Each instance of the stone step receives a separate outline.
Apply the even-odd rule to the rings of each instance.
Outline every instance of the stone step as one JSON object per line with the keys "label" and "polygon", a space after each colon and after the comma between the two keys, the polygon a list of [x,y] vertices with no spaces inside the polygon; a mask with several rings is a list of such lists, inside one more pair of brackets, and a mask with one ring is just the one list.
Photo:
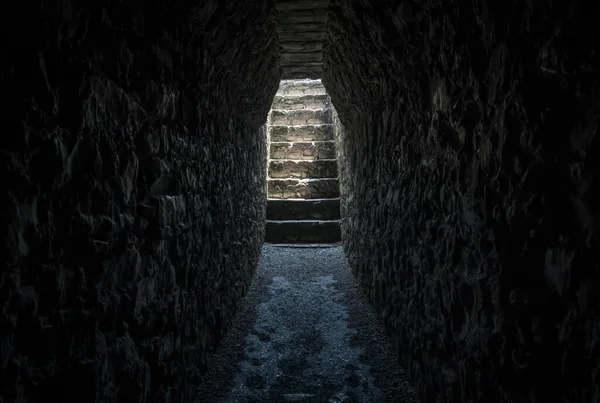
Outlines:
{"label": "stone step", "polygon": [[325,3],[323,7],[308,9],[302,9],[292,10],[288,8],[279,8],[277,3],[276,3],[279,13],[279,21],[286,24],[295,23],[318,22],[326,23],[328,15],[327,3]]}
{"label": "stone step", "polygon": [[[280,84],[278,91],[276,95],[281,95],[285,96],[290,95],[315,95],[326,94],[325,88],[320,80],[282,80]],[[298,36],[298,32],[291,33],[295,36]],[[286,38],[280,38],[280,40],[284,40]]]}
{"label": "stone step", "polygon": [[326,220],[328,221],[311,220],[279,221],[267,220],[266,227],[265,241],[271,243],[334,243],[341,241],[341,233],[339,220]]}
{"label": "stone step", "polygon": [[298,41],[283,41],[279,41],[281,53],[292,52],[290,53],[303,52],[309,53],[312,52],[322,52],[322,41],[306,41],[302,42]]}
{"label": "stone step", "polygon": [[321,49],[315,51],[309,52],[295,52],[285,51],[280,53],[280,62],[282,66],[290,64],[303,63],[323,63],[323,54]]}
{"label": "stone step", "polygon": [[305,220],[309,219],[326,220],[334,220],[340,218],[340,198],[333,198],[331,199],[268,199],[266,212],[267,220]]}
{"label": "stone step", "polygon": [[[290,33],[305,32],[313,32],[326,31],[327,27],[327,24],[323,22],[317,22],[313,21],[311,22],[297,23],[287,24],[281,21],[279,21],[276,28],[278,32],[286,32]],[[313,81],[317,81],[322,85],[321,81],[318,79],[313,79]],[[317,1],[323,1],[319,0]]]}
{"label": "stone step", "polygon": [[337,178],[337,161],[334,159],[329,159],[327,160],[315,160],[311,161],[301,160],[271,160],[269,163],[268,174],[269,178],[277,179],[278,178],[285,178],[289,179],[294,178],[302,179],[313,178]]}
{"label": "stone step", "polygon": [[275,96],[272,106],[272,109],[288,110],[303,109],[324,109],[330,106],[328,95],[324,94],[318,95],[285,96]]}
{"label": "stone step", "polygon": [[[318,41],[323,42],[326,38],[327,30],[317,30],[311,31],[297,30],[291,31],[288,29],[278,29],[278,35],[280,41],[296,41],[311,42]],[[325,90],[317,90],[318,92],[312,92],[315,90],[308,89],[303,93],[319,93]],[[283,26],[289,27],[290,24],[279,24],[278,27]],[[307,23],[298,24],[299,26],[303,26]],[[313,77],[309,79],[317,79],[319,78]],[[319,24],[322,26],[324,24]],[[285,77],[287,78],[287,74]]]}
{"label": "stone step", "polygon": [[333,124],[323,124],[321,125],[308,125],[300,126],[278,125],[272,125],[270,128],[270,142],[292,142],[315,141],[324,141],[333,140]]}
{"label": "stone step", "polygon": [[273,109],[271,112],[271,119],[270,121],[271,125],[306,125],[329,124],[332,122],[332,112],[330,108],[325,109],[311,109],[289,110],[283,110]]}
{"label": "stone step", "polygon": [[339,183],[337,178],[324,178],[320,179],[267,179],[267,197],[281,199],[297,198],[308,199],[331,198],[339,198]]}
{"label": "stone step", "polygon": [[304,64],[293,66],[280,66],[284,68],[284,73],[286,78],[291,79],[317,78],[322,76],[322,65],[314,65],[308,66]]}
{"label": "stone step", "polygon": [[305,160],[336,159],[335,143],[332,139],[328,141],[302,142],[271,142],[270,144],[269,159],[284,159]]}

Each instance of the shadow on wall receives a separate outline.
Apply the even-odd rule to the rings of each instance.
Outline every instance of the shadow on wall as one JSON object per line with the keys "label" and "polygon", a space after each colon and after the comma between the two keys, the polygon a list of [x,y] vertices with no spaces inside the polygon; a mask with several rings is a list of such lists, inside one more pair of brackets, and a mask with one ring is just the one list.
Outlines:
{"label": "shadow on wall", "polygon": [[[227,326],[254,273],[264,235],[264,197],[266,134],[261,130],[280,78],[275,30],[276,11],[270,2],[244,1],[230,2],[217,1],[191,2],[184,1],[155,3],[101,2],[75,4],[68,2],[17,3],[13,11],[0,16],[7,43],[2,62],[1,118],[6,133],[1,137],[3,190],[2,199],[4,269],[0,275],[0,301],[3,308],[0,320],[0,400],[6,402],[191,402],[201,372],[206,368],[208,356]],[[231,30],[239,33],[232,42]]]}
{"label": "shadow on wall", "polygon": [[594,297],[600,290],[598,234],[600,151],[597,119],[600,114],[599,58],[597,48],[599,9],[590,2],[576,1],[561,3],[548,0],[531,3],[508,1],[494,3],[429,1],[423,3],[386,1],[374,3],[333,0],[330,5],[329,34],[324,50],[324,83],[340,116],[334,123],[346,128],[338,135],[344,246],[354,271],[396,341],[403,366],[408,369],[425,402],[600,402],[600,300]]}

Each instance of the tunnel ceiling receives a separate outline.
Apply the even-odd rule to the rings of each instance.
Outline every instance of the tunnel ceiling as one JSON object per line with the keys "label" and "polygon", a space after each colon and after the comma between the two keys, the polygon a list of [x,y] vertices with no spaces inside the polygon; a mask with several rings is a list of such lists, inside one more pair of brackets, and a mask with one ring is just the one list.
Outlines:
{"label": "tunnel ceiling", "polygon": [[276,4],[279,14],[279,19],[277,25],[281,51],[281,66],[283,70],[282,79],[311,78],[320,78],[322,73],[322,45],[325,37],[326,29],[328,0],[278,0]]}

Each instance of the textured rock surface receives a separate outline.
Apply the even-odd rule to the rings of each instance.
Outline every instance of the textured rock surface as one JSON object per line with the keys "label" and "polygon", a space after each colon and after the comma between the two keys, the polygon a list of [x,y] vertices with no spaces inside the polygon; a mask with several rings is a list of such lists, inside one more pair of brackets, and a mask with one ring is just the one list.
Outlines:
{"label": "textured rock surface", "polygon": [[[0,70],[2,268],[0,275],[0,400],[4,402],[189,402],[198,378],[250,281],[263,237],[266,136],[261,130],[283,66],[288,77],[319,73],[325,63],[325,83],[340,114],[338,137],[343,180],[344,245],[356,275],[379,311],[424,402],[600,402],[600,287],[598,227],[600,199],[599,75],[599,13],[596,1],[397,1],[333,0],[326,53],[317,52],[325,35],[325,1],[280,0],[261,0],[51,2],[15,2],[11,11],[0,14],[3,49]],[[338,197],[337,181],[274,181],[270,184],[279,197]],[[331,124],[295,128],[274,125],[270,141],[322,141],[332,136]],[[323,95],[317,84],[301,89],[282,85],[283,95]]]}
{"label": "textured rock surface", "polygon": [[63,2],[15,3],[12,11],[1,16],[4,48],[1,65],[1,148],[3,267],[0,277],[0,400],[6,402],[189,402],[199,374],[206,366],[208,353],[216,344],[253,275],[264,234],[266,135],[261,128],[280,80],[275,37],[276,9],[271,1],[183,1],[149,2]]}
{"label": "textured rock surface", "polygon": [[310,110],[307,109],[303,110],[273,110],[271,114],[271,125],[319,125],[331,123],[331,109],[324,109]]}
{"label": "textured rock surface", "polygon": [[270,148],[269,155],[271,159],[286,159],[307,160],[330,159],[336,159],[335,144],[330,141],[320,141],[318,142],[307,142],[301,143],[284,142],[270,143]]}
{"label": "textured rock surface", "polygon": [[338,221],[329,219],[325,221],[313,220],[308,220],[292,221],[287,216],[285,221],[268,220],[266,223],[266,232],[265,236],[268,242],[275,243],[334,243],[340,241],[340,226]]}
{"label": "textured rock surface", "polygon": [[340,219],[340,200],[339,199],[322,199],[300,200],[289,199],[269,200],[267,207],[267,218],[274,220],[279,220],[292,219],[297,220],[316,219],[320,220],[327,219]]}
{"label": "textured rock surface", "polygon": [[390,341],[386,337],[373,309],[357,287],[340,246],[308,245],[302,247],[265,245],[257,274],[232,327],[216,354],[215,362],[199,386],[199,401],[205,403],[282,403],[291,402],[316,403],[418,403],[417,394],[407,381],[405,372],[397,364]]}
{"label": "textured rock surface", "polygon": [[[298,84],[298,81],[294,80],[283,80],[280,84],[277,96],[298,96],[321,95],[326,95],[326,91],[321,81],[317,80],[303,80],[302,86]],[[329,103],[328,101],[325,102]]]}
{"label": "textured rock surface", "polygon": [[320,95],[307,95],[295,97],[289,97],[278,95],[274,99],[272,107],[274,109],[318,109],[323,107],[323,105],[329,105],[329,97],[325,93]]}
{"label": "textured rock surface", "polygon": [[[270,142],[267,182],[267,205],[265,241],[271,243],[324,243],[339,242],[341,231],[339,225],[339,185],[335,146],[333,134],[331,103],[320,80],[305,80],[281,81],[268,118],[268,139],[272,141],[274,131],[278,132],[282,125],[291,124],[296,126],[285,126],[299,131],[282,136],[287,140],[295,137],[298,142]],[[314,130],[314,123],[329,125],[329,130],[319,131],[317,137],[322,137],[322,141],[302,141],[302,137],[310,135]],[[305,199],[286,203],[286,198]],[[313,201],[316,199],[334,198],[334,200]]]}
{"label": "textured rock surface", "polygon": [[401,359],[426,402],[600,402],[600,286],[598,228],[600,197],[599,75],[600,69],[598,7],[594,2],[520,1],[483,2],[479,1],[384,1],[376,2],[332,0],[328,40],[324,49],[324,83],[346,129],[338,133],[342,183],[343,241],[350,263],[401,350]]}
{"label": "textured rock surface", "polygon": [[337,179],[272,179],[268,181],[268,193],[270,198],[335,198],[339,197],[339,185]]}
{"label": "textured rock surface", "polygon": [[330,124],[323,124],[321,125],[311,125],[294,127],[292,126],[273,126],[271,129],[271,134],[270,138],[272,142],[290,142],[309,141],[326,141],[333,137],[333,126]]}
{"label": "textured rock surface", "polygon": [[283,79],[289,79],[320,78],[322,73],[322,45],[325,35],[328,12],[327,7],[330,0],[276,0],[276,5],[279,15],[277,27],[281,53],[281,65],[283,69]]}
{"label": "textured rock surface", "polygon": [[338,176],[337,171],[337,165],[336,160],[322,160],[306,161],[284,160],[273,160],[269,162],[269,178],[335,178]]}

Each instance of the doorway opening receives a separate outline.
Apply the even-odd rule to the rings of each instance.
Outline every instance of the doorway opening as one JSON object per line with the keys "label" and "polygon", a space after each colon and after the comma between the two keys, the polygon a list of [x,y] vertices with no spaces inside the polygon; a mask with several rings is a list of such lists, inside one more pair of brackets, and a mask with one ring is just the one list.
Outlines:
{"label": "doorway opening", "polygon": [[332,117],[333,111],[331,101],[321,80],[307,79],[303,80],[282,80],[268,116],[267,127],[268,149],[266,243],[336,243],[341,240],[340,225],[340,197],[337,160]]}

